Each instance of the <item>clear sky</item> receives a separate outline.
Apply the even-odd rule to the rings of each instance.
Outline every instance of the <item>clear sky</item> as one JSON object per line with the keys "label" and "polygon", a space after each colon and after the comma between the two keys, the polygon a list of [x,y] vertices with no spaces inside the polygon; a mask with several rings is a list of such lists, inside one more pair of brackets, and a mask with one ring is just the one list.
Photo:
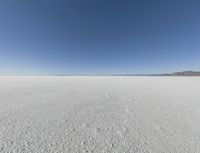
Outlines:
{"label": "clear sky", "polygon": [[200,70],[200,0],[0,0],[0,75],[33,75],[80,74],[108,74],[141,73],[157,73],[178,71],[185,70]]}

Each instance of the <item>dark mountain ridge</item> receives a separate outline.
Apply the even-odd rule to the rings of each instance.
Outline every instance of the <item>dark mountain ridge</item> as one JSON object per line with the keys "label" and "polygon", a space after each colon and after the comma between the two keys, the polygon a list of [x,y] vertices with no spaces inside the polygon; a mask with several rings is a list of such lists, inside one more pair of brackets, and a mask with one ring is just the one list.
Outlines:
{"label": "dark mountain ridge", "polygon": [[200,71],[181,71],[179,72],[168,73],[160,74],[114,74],[114,76],[200,76]]}
{"label": "dark mountain ridge", "polygon": [[180,72],[168,73],[162,75],[167,76],[200,76],[200,71],[182,71]]}

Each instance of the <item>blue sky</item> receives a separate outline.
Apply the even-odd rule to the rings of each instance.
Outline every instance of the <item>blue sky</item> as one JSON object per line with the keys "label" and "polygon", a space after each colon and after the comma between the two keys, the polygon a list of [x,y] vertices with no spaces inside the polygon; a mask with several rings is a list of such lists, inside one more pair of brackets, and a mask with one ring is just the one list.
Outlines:
{"label": "blue sky", "polygon": [[0,75],[46,75],[69,74],[79,75],[84,74],[108,74],[141,73],[159,73],[186,70],[200,70],[200,0],[101,0],[5,0],[0,0]]}

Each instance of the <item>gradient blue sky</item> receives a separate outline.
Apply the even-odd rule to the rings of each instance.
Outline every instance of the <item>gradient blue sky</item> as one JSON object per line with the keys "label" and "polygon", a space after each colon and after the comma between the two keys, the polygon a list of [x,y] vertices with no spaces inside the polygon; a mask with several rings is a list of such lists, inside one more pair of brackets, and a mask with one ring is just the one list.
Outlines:
{"label": "gradient blue sky", "polygon": [[200,0],[0,0],[0,75],[43,75],[66,74],[93,74],[156,73],[169,72],[185,70],[200,70]]}

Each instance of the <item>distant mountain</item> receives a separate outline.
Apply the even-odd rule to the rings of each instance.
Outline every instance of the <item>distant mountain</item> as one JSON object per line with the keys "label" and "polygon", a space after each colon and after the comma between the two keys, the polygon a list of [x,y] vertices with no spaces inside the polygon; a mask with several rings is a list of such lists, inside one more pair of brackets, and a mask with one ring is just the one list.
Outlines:
{"label": "distant mountain", "polygon": [[181,71],[183,72],[179,72],[169,73],[163,74],[163,76],[200,76],[200,71]]}
{"label": "distant mountain", "polygon": [[200,71],[182,71],[180,72],[169,73],[159,74],[115,74],[112,76],[200,76]]}

